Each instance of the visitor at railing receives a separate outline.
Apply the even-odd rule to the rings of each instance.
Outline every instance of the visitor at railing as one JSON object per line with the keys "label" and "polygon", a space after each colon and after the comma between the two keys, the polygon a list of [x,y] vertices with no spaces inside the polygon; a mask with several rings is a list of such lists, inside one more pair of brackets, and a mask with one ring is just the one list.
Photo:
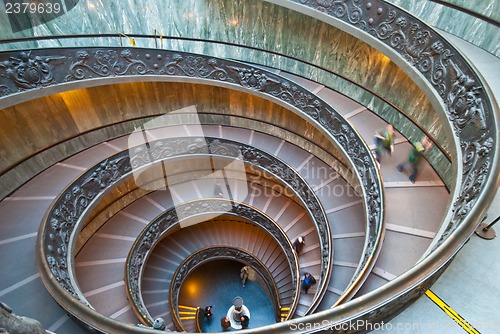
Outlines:
{"label": "visitor at railing", "polygon": [[389,124],[384,130],[380,130],[375,133],[374,138],[375,147],[374,154],[376,159],[379,164],[380,162],[382,153],[387,152],[391,155],[394,150],[394,130],[393,126]]}
{"label": "visitor at railing", "polygon": [[250,268],[248,265],[246,265],[242,267],[240,271],[240,276],[243,288],[244,287],[245,287],[246,282],[249,276],[249,272]]}
{"label": "visitor at railing", "polygon": [[247,329],[250,318],[250,312],[248,308],[243,304],[243,299],[238,296],[233,299],[233,306],[230,307],[227,313],[227,319],[229,319],[230,325],[233,329],[243,329],[243,325]]}
{"label": "visitor at railing", "polygon": [[302,283],[302,287],[304,290],[305,294],[307,294],[311,286],[316,284],[316,280],[313,275],[309,273],[305,273],[304,278]]}
{"label": "visitor at railing", "polygon": [[411,175],[410,173],[409,180],[414,184],[418,171],[418,166],[420,162],[424,152],[430,148],[432,144],[430,140],[426,137],[423,137],[421,140],[414,143],[408,157],[407,161],[401,163],[397,165],[397,171],[402,172],[407,168],[405,167],[410,167]]}
{"label": "visitor at railing", "polygon": [[305,245],[305,237],[301,236],[299,236],[293,243],[293,247],[297,254],[298,255],[301,253]]}

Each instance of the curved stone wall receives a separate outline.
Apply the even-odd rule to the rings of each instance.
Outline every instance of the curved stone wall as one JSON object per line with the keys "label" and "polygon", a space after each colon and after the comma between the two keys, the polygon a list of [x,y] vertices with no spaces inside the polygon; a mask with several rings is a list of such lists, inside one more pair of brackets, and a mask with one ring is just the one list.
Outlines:
{"label": "curved stone wall", "polygon": [[[413,295],[418,295],[423,285],[427,289],[427,283],[433,279],[435,274],[440,268],[442,259],[449,259],[458,251],[472,231],[476,221],[481,215],[489,201],[489,192],[498,182],[498,130],[496,126],[498,107],[489,101],[486,90],[481,84],[473,70],[459,57],[454,58],[449,45],[438,37],[438,41],[434,42],[432,46],[426,45],[421,58],[410,58],[420,63],[412,63],[411,66],[418,66],[420,71],[416,80],[421,82],[427,80],[427,88],[435,103],[440,106],[439,110],[441,117],[447,119],[450,135],[454,132],[453,145],[457,152],[453,157],[455,163],[454,178],[459,182],[453,193],[456,200],[445,221],[448,223],[440,234],[439,247],[412,270],[402,275],[389,284],[384,293],[373,293],[361,302],[355,300],[348,303],[346,309],[333,311],[329,315],[337,312],[339,318],[351,311],[353,316],[359,316],[359,307],[369,305],[364,316],[366,318],[381,316],[397,309]],[[380,23],[382,37],[386,37],[384,27],[395,32],[393,36],[403,32],[402,27],[408,17],[400,13],[396,13]],[[464,72],[454,74],[446,73],[445,63],[449,66]],[[387,46],[394,55],[399,44],[397,37],[395,45]],[[387,302],[388,293],[393,293],[394,300]],[[325,313],[308,319],[314,320],[327,315]],[[405,46],[404,52],[414,52]],[[411,47],[419,46],[411,43]],[[325,126],[331,126],[328,122]],[[446,238],[452,234],[452,238]]]}
{"label": "curved stone wall", "polygon": [[[343,119],[333,108],[309,91],[284,78],[269,72],[241,63],[189,54],[184,54],[164,51],[156,53],[153,59],[147,50],[118,49],[67,50],[66,56],[74,61],[68,70],[60,69],[54,73],[54,83],[58,81],[62,84],[52,86],[55,91],[89,83],[97,83],[93,75],[106,77],[111,69],[112,76],[111,81],[118,83],[122,80],[133,81],[134,77],[152,80],[178,80],[192,82],[206,82],[236,89],[267,98],[288,108],[302,117],[335,142],[345,151],[350,162],[356,170],[362,185],[366,203],[365,207],[369,230],[366,234],[367,238],[364,247],[364,255],[358,268],[359,278],[369,272],[380,249],[382,233],[383,195],[380,181],[373,157],[368,148],[348,122]],[[76,308],[77,317],[86,323],[99,323],[103,331],[122,326],[117,322],[94,315],[93,311],[73,301],[70,296],[76,292],[67,284],[68,276],[63,273],[66,269],[65,260],[58,264],[55,258],[55,250],[61,256],[68,247],[51,246],[46,248],[39,242],[37,256],[44,259],[46,252],[53,254],[47,257],[48,264],[40,260],[40,274],[44,283],[61,305],[67,309]],[[74,196],[80,197],[82,191],[87,199],[77,202],[77,207],[73,211],[84,212],[96,195],[106,191],[122,175],[130,172],[125,159],[118,158],[98,166],[96,171],[88,171],[82,176],[85,180],[80,189],[73,188],[65,190],[64,201],[72,201]],[[46,228],[52,228],[59,235],[70,235],[70,230],[74,229],[74,218],[67,222],[67,217],[59,216],[62,212],[59,208],[63,201],[60,197],[53,205],[51,212],[56,209],[58,217],[44,222],[40,229],[39,238],[52,238],[55,234],[44,232]],[[37,59],[45,58],[44,53],[54,50],[40,50],[31,55]],[[262,157],[253,156],[251,162],[261,163]],[[318,218],[320,208],[316,207],[312,211],[314,216]],[[298,193],[303,198],[310,198],[302,190]],[[56,283],[51,275],[55,275],[62,279]],[[104,170],[114,170],[111,177]],[[72,82],[68,85],[63,85],[62,80]],[[329,232],[322,229],[319,233],[323,235]],[[30,96],[29,92],[20,94]],[[31,92],[38,94],[40,90]]]}
{"label": "curved stone wall", "polygon": [[473,2],[466,0],[441,0],[441,2],[448,3],[452,5],[466,9],[496,21],[496,22],[500,22],[500,3],[497,1],[479,1]]}
{"label": "curved stone wall", "polygon": [[[110,6],[104,1],[96,1],[93,10],[80,3],[66,15],[23,33],[27,35],[53,35],[55,31],[62,31],[66,34],[101,33],[153,34],[154,30],[165,36],[177,36],[197,38],[240,44],[289,55],[307,63],[311,63],[338,74],[340,78],[332,78],[331,74],[317,76],[304,74],[309,71],[304,64],[277,56],[224,45],[165,40],[156,43],[152,40],[136,39],[137,45],[141,47],[161,47],[266,65],[300,75],[319,82],[348,96],[375,111],[389,121],[398,120],[397,113],[391,112],[392,116],[388,116],[388,110],[395,107],[427,132],[445,151],[449,152],[449,139],[435,110],[423,92],[407,74],[380,52],[352,35],[314,18],[286,8],[263,1],[244,0],[236,2],[229,0],[201,1],[191,0],[181,2],[169,0],[158,3],[121,1]],[[43,41],[18,45],[22,47],[53,47],[61,44],[69,46],[96,45],[120,45],[120,40],[115,38],[97,40],[93,39],[56,41]],[[399,119],[396,123],[397,128],[412,140],[420,139],[421,133],[415,130],[413,123]],[[444,178],[451,180],[447,156],[442,155],[431,161]],[[136,18],[136,12],[144,12],[148,19],[143,21]],[[386,103],[373,103],[376,97],[381,97]],[[72,24],[76,20],[83,23],[77,28]],[[129,38],[123,38],[122,43],[127,44]],[[341,78],[352,80],[355,84],[347,82]],[[106,20],[102,20],[101,15],[105,15]]]}
{"label": "curved stone wall", "polygon": [[[187,106],[196,105],[198,113],[206,115],[202,123],[208,123],[212,117],[212,123],[224,124],[239,123],[239,126],[254,127],[252,119],[286,128],[290,132],[304,136],[338,159],[347,167],[347,163],[337,148],[311,124],[283,107],[262,98],[252,95],[220,87],[182,83],[150,82],[135,82],[89,88],[85,88],[51,95],[3,109],[0,113],[0,128],[3,134],[0,139],[0,171],[4,171],[37,153],[57,144],[67,142],[55,152],[45,154],[21,166],[9,176],[0,176],[3,196],[30,177],[54,163],[78,151],[78,147],[84,148],[120,135],[128,134],[145,122],[147,118],[161,115]],[[229,116],[242,116],[239,122]],[[87,133],[89,138],[76,138]]]}
{"label": "curved stone wall", "polygon": [[430,24],[449,33],[461,38],[489,52],[500,58],[500,2],[496,1],[478,1],[456,0],[443,0],[439,1],[473,12],[497,22],[495,24],[474,16],[455,8],[431,1],[397,0],[391,0],[392,3],[401,7]]}

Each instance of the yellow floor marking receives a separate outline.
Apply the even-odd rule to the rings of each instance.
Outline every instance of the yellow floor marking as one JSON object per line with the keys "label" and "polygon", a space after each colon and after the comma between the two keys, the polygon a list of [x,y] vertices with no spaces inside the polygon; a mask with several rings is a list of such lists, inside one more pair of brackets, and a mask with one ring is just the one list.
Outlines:
{"label": "yellow floor marking", "polygon": [[480,334],[480,332],[478,331],[462,317],[434,293],[431,290],[427,290],[425,293],[431,300],[447,314],[459,325],[467,332],[473,334]]}
{"label": "yellow floor marking", "polygon": [[189,306],[179,305],[178,308],[180,308],[192,310],[196,310],[198,309],[197,307],[193,307]]}

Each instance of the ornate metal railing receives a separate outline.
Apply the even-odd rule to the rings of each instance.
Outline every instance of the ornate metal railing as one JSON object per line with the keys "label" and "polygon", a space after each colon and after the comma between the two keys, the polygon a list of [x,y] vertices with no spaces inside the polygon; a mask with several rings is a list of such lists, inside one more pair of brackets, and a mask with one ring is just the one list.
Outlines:
{"label": "ornate metal railing", "polygon": [[318,302],[325,290],[330,276],[333,253],[330,228],[323,208],[314,192],[304,179],[288,165],[272,155],[248,145],[218,138],[205,137],[205,138],[164,139],[150,143],[151,151],[147,151],[139,148],[132,151],[131,163],[135,168],[151,162],[151,158],[158,159],[163,159],[187,152],[201,154],[210,154],[218,156],[237,158],[240,154],[243,160],[270,172],[274,176],[286,184],[297,196],[308,211],[314,223],[319,240],[321,255],[321,270],[318,282],[318,287],[314,302]]}
{"label": "ornate metal railing", "polygon": [[[435,140],[428,130],[423,127],[405,114],[405,112],[369,87],[364,87],[359,84],[342,73],[334,72],[328,68],[312,62],[300,58],[276,51],[264,49],[249,45],[243,45],[226,41],[211,40],[178,36],[162,36],[162,40],[169,41],[179,41],[187,43],[202,43],[213,44],[230,47],[246,49],[250,51],[256,51],[273,56],[288,59],[294,62],[299,62],[319,71],[324,72],[331,76],[340,78],[342,81],[354,86],[359,87],[384,103],[384,109],[393,109],[398,112],[400,116],[417,128],[433,142],[433,146],[440,150],[434,154],[442,160],[451,160],[449,153],[442,145],[441,143]],[[0,44],[15,45],[41,41],[52,40],[57,41],[57,45],[64,44],[64,40],[79,40],[86,41],[91,40],[95,41],[95,45],[100,45],[101,40],[106,45],[114,46],[110,44],[110,40],[116,40],[116,45],[120,44],[119,42],[124,37],[120,34],[84,34],[82,35],[66,35],[48,36],[26,37],[4,40],[0,40]],[[129,37],[142,40],[149,41],[154,40],[157,46],[158,35],[128,34]],[[8,95],[8,91],[2,91],[6,88],[0,86],[0,97],[5,94]],[[342,92],[351,98],[356,100],[356,96],[349,96],[348,92]],[[328,86],[324,81],[319,83]],[[286,67],[280,69],[286,71]],[[300,73],[293,73],[299,76]],[[162,44],[159,49],[163,49]],[[0,107],[2,104],[0,98]],[[330,88],[335,89],[335,87]]]}
{"label": "ornate metal railing", "polygon": [[[370,44],[386,50],[389,57],[399,64],[405,71],[418,75],[416,81],[429,96],[438,113],[448,121],[456,149],[453,162],[456,184],[453,188],[453,206],[445,218],[445,223],[434,244],[432,252],[414,267],[380,289],[343,305],[342,310],[337,308],[326,314],[309,316],[307,322],[319,322],[329,320],[321,327],[328,332],[337,325],[358,320],[366,326],[366,321],[377,321],[401,308],[405,304],[423,293],[437,277],[446,264],[461,248],[480,221],[500,182],[499,165],[498,159],[500,152],[498,141],[499,109],[487,86],[459,51],[426,24],[398,8],[384,1],[357,0],[341,2],[306,0],[277,0],[271,2],[305,12],[333,25],[340,26]],[[290,331],[290,326],[284,325],[273,330]],[[365,329],[363,325],[356,330]],[[260,332],[272,333],[266,330]]]}
{"label": "ornate metal railing", "polygon": [[175,325],[179,331],[185,331],[180,320],[180,316],[178,312],[178,301],[181,288],[183,283],[190,274],[198,267],[208,262],[220,259],[227,259],[236,260],[250,266],[262,277],[268,291],[272,297],[272,303],[275,309],[276,322],[279,318],[280,300],[276,285],[273,277],[266,266],[256,257],[242,249],[231,247],[209,247],[201,250],[194,253],[184,260],[175,272],[170,287],[170,311],[173,316]]}
{"label": "ornate metal railing", "polygon": [[[135,49],[99,49],[66,49],[60,57],[54,57],[56,50],[40,50],[23,53],[20,57],[25,62],[34,65],[33,70],[41,76],[37,82],[29,82],[13,73],[5,81],[19,93],[27,91],[49,94],[51,90],[35,89],[41,87],[53,87],[57,90],[69,89],[80,85],[88,79],[87,84],[118,82],[122,79],[129,81],[135,76],[140,80],[153,77],[158,80],[178,80],[207,83],[242,89],[257,95],[262,95],[285,105],[307,118],[319,128],[324,130],[345,152],[359,175],[365,197],[368,223],[367,230],[367,241],[363,252],[364,256],[357,269],[354,280],[359,286],[360,274],[367,275],[380,246],[382,223],[381,219],[383,212],[381,197],[381,186],[371,153],[354,129],[331,107],[308,91],[288,80],[250,65],[208,57],[183,53],[153,50]],[[59,235],[70,235],[73,228],[73,222],[65,217],[51,218],[54,223],[53,231],[46,234]],[[66,273],[66,259],[62,255],[56,262],[51,250],[45,249],[38,254],[43,257],[50,257],[51,267]],[[67,194],[70,201],[81,196],[87,201],[88,194],[77,194],[83,190],[77,187],[75,195]],[[52,57],[59,61],[67,60],[55,68],[51,65]],[[311,210],[316,219],[322,213],[319,206]],[[91,189],[92,194],[100,190],[99,181],[90,178],[88,182],[95,182],[98,189]],[[324,236],[329,232],[321,227],[318,232]],[[78,210],[85,211],[85,206],[79,205]],[[311,195],[303,197],[306,201],[310,200]],[[323,265],[327,259],[326,254],[322,259]],[[66,205],[58,201],[55,206]],[[45,265],[45,270],[50,271],[49,265]],[[74,289],[68,289],[70,294],[74,293]],[[325,249],[325,254],[330,253]]]}
{"label": "ornate metal railing", "polygon": [[205,317],[204,318],[204,313],[202,313],[200,308],[198,308],[196,318],[196,329],[198,333],[202,333],[203,332],[202,327],[201,325]]}
{"label": "ornate metal railing", "polygon": [[[59,302],[71,312],[77,305],[76,300],[88,306],[87,302],[79,290],[75,280],[72,266],[66,265],[72,262],[72,250],[75,244],[76,235],[81,227],[79,224],[101,195],[109,191],[112,187],[131,175],[132,166],[142,165],[147,153],[137,149],[131,159],[126,152],[121,152],[93,167],[67,188],[55,202],[47,214],[42,225],[38,242],[38,248],[40,252],[38,260],[41,271],[41,275],[49,290]],[[226,140],[211,138],[172,138],[159,141],[161,149],[155,152],[155,159],[149,160],[148,164],[184,153],[197,155],[208,154],[208,146],[212,155],[223,157],[233,157],[241,153],[244,160],[249,163],[262,167],[267,167],[267,171],[291,187],[298,196],[303,198],[304,204],[308,210],[318,210],[311,215],[316,225],[324,253],[331,248],[330,243],[331,239],[325,216],[320,215],[322,210],[312,190],[298,174],[285,164],[274,157],[249,146]],[[327,252],[328,261],[323,263],[322,275],[325,282],[329,275],[332,252]],[[99,325],[95,325],[91,319],[86,319],[86,323],[100,330],[108,324],[101,321]],[[68,294],[72,297],[70,304],[65,304],[65,298]],[[295,308],[299,298],[295,298],[293,308]],[[320,294],[316,294],[316,298],[320,298]],[[57,283],[52,281],[51,276]]]}
{"label": "ornate metal railing", "polygon": [[408,72],[418,73],[421,79],[416,81],[431,96],[436,109],[449,121],[458,155],[455,155],[455,172],[459,186],[455,188],[455,200],[447,226],[435,247],[444,241],[465,219],[484,189],[488,187],[488,176],[492,177],[493,184],[499,181],[496,173],[490,174],[492,167],[496,167],[495,153],[498,149],[495,111],[498,107],[490,96],[488,87],[483,84],[480,77],[458,50],[423,22],[389,3],[379,0],[370,1],[324,2],[312,0],[279,0],[273,2],[296,8],[292,3],[298,3],[301,7],[314,9],[320,18],[329,22],[345,23],[356,29],[358,37],[391,52],[387,55],[398,63]]}
{"label": "ornate metal railing", "polygon": [[[195,216],[203,221],[203,216],[216,214],[234,216],[239,217],[267,231],[279,245],[289,264],[293,289],[292,294],[297,301],[300,291],[300,275],[297,255],[293,251],[292,244],[284,231],[266,214],[244,203],[240,203],[223,199],[201,199],[203,200],[190,201],[168,209],[146,226],[141,232],[132,246],[126,261],[126,286],[130,301],[138,318],[151,326],[154,320],[148,311],[142,297],[141,287],[142,275],[148,258],[158,242],[172,232],[180,223],[178,213],[186,220]],[[181,270],[183,274],[178,276],[180,268],[179,266],[172,281],[172,289],[176,290],[176,295],[170,295],[171,308],[177,310],[179,288],[188,274]],[[279,292],[274,284],[274,279],[271,274],[269,282],[273,300],[281,305]],[[190,257],[182,262],[193,264]],[[174,318],[177,324],[182,327],[180,319]],[[244,250],[244,254],[254,258],[253,255]],[[292,311],[297,307],[296,303],[292,303]],[[190,270],[195,268],[185,267]],[[256,258],[252,263],[259,260]]]}

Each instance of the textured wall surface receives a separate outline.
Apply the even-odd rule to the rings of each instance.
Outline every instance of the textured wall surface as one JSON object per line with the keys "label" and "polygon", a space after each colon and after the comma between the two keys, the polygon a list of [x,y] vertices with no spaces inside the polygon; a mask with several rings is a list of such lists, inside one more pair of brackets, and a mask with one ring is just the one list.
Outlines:
{"label": "textured wall surface", "polygon": [[[31,177],[54,163],[80,151],[101,142],[131,133],[135,128],[157,116],[185,107],[196,105],[201,124],[219,124],[256,130],[284,139],[309,151],[322,159],[338,171],[349,183],[356,184],[356,180],[346,168],[347,162],[339,151],[328,139],[309,123],[285,108],[259,97],[219,87],[178,83],[143,82],[95,87],[56,94],[23,103],[0,111],[0,172],[30,157],[30,159],[0,177],[0,196],[4,196]],[[310,141],[318,145],[311,145]]]}
{"label": "textured wall surface", "polygon": [[495,0],[482,0],[478,1],[462,0],[441,0],[443,1],[459,7],[464,8],[471,11],[490,18],[500,23],[500,2]]}
{"label": "textured wall surface", "polygon": [[225,115],[238,115],[248,118],[263,121],[272,124],[278,124],[292,132],[305,135],[311,133],[320,146],[329,151],[333,149],[328,140],[311,125],[285,108],[259,97],[219,87],[178,83],[143,82],[103,86],[66,92],[30,101],[0,111],[0,125],[2,133],[0,137],[0,171],[34,153],[83,133],[125,121],[151,116],[162,115],[175,110],[194,105],[199,113],[215,113]]}
{"label": "textured wall surface", "polygon": [[[496,26],[485,21],[458,10],[429,1],[411,0],[392,0],[391,3],[400,6],[429,24],[461,38],[493,54],[500,58],[500,29]],[[493,19],[499,21],[500,11],[500,2],[495,0],[479,1],[455,0],[446,0],[449,2],[484,15]]]}
{"label": "textured wall surface", "polygon": [[[19,33],[9,33],[7,29],[2,29],[8,36],[20,36],[95,33],[122,33],[152,34],[156,28],[158,34],[208,39],[256,47],[294,57],[329,70],[337,75],[321,70],[300,62],[273,54],[220,44],[166,40],[156,42],[162,47],[235,59],[266,65],[306,77],[338,91],[364,105],[395,125],[410,140],[420,139],[424,133],[417,127],[423,128],[446,152],[449,148],[449,143],[440,120],[427,98],[411,78],[380,52],[350,35],[315,19],[279,6],[261,1],[241,0],[237,1],[227,0],[201,1],[197,0],[148,2],[144,1],[111,1],[81,1],[67,14],[47,23]],[[107,38],[100,40],[85,40],[69,39],[62,42],[65,46],[98,45],[120,45],[119,38]],[[436,149],[428,158],[438,171],[449,170],[449,159]],[[26,47],[52,47],[61,45],[60,41],[41,41],[37,43],[18,44]],[[136,38],[137,47],[155,47],[154,41]],[[129,44],[128,38],[122,38],[123,45]],[[398,115],[394,107],[406,116]]]}

